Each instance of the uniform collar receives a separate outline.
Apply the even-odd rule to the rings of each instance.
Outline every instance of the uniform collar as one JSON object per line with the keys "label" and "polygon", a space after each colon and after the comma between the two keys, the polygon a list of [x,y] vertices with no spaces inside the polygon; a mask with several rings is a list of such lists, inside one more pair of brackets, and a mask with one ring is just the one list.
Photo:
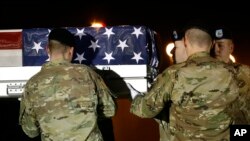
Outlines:
{"label": "uniform collar", "polygon": [[71,63],[65,60],[55,60],[53,61],[48,62],[45,64],[44,65],[45,68],[53,66],[57,66],[69,64]]}
{"label": "uniform collar", "polygon": [[206,56],[210,56],[210,54],[208,52],[204,51],[202,52],[195,53],[189,56],[187,60],[191,60],[195,58],[206,57]]}

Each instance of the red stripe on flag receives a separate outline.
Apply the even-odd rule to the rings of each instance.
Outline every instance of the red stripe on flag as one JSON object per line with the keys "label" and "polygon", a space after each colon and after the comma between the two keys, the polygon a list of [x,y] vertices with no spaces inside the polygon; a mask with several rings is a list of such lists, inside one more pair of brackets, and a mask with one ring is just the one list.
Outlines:
{"label": "red stripe on flag", "polygon": [[0,30],[0,49],[21,49],[22,47],[22,34],[21,30]]}

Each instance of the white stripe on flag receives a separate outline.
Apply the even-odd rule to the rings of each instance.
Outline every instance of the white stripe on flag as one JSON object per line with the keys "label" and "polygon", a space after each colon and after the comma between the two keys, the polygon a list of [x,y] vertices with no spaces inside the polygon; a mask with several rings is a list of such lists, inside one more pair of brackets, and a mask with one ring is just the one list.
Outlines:
{"label": "white stripe on flag", "polygon": [[0,51],[0,67],[7,67],[11,66],[9,67],[16,66],[22,66],[22,50],[20,49],[12,49],[8,50],[5,49],[1,50]]}
{"label": "white stripe on flag", "polygon": [[96,68],[102,70],[111,70],[118,74],[119,76],[120,77],[147,77],[147,65],[95,65]]}
{"label": "white stripe on flag", "polygon": [[3,30],[0,30],[0,34],[2,32],[22,32],[22,29],[7,29]]}

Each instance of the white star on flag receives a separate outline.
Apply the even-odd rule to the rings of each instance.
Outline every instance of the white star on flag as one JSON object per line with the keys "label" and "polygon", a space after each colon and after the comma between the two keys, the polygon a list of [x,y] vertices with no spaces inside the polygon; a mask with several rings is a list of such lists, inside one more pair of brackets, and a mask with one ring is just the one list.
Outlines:
{"label": "white star on flag", "polygon": [[115,34],[116,33],[112,32],[113,28],[107,29],[109,28],[105,28],[105,33],[103,33],[103,34],[108,36],[108,40],[109,38],[112,34],[115,35]]}
{"label": "white star on flag", "polygon": [[134,51],[133,54],[134,52],[134,57],[132,58],[130,58],[136,60],[137,64],[138,64],[139,60],[145,60],[141,57],[141,53],[140,51],[137,55]]}
{"label": "white star on flag", "polygon": [[75,33],[75,36],[79,36],[79,37],[81,41],[82,36],[83,36],[87,35],[84,33],[84,28],[80,30],[77,28],[77,33]]}
{"label": "white star on flag", "polygon": [[123,41],[119,40],[119,45],[116,47],[121,47],[122,51],[123,51],[125,47],[129,47],[126,43],[127,40]]}
{"label": "white star on flag", "polygon": [[38,43],[34,42],[34,47],[33,45],[32,49],[35,49],[38,55],[39,50],[44,48],[41,47],[41,42]]}
{"label": "white star on flag", "polygon": [[100,46],[98,44],[98,40],[95,41],[97,42],[95,42],[91,40],[91,45],[87,48],[93,48],[93,49],[95,53],[96,48],[100,48]]}
{"label": "white star on flag", "polygon": [[78,61],[79,61],[80,65],[84,59],[85,60],[87,59],[85,58],[84,57],[84,52],[81,54],[76,53],[77,57],[73,60]]}
{"label": "white star on flag", "polygon": [[138,28],[138,29],[134,27],[134,32],[130,34],[135,34],[137,38],[138,38],[140,34],[143,35],[143,33],[141,31],[141,27]]}
{"label": "white star on flag", "polygon": [[109,54],[105,52],[105,58],[104,56],[103,60],[107,60],[109,65],[110,61],[110,60],[114,60],[116,59],[112,57],[112,53],[114,52],[112,52]]}

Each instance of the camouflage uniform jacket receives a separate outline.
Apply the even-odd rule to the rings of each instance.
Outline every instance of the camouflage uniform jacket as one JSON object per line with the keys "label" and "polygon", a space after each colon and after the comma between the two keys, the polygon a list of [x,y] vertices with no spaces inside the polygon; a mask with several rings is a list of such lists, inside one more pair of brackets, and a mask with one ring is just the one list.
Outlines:
{"label": "camouflage uniform jacket", "polygon": [[250,98],[250,67],[246,65],[237,63],[230,62],[230,64],[232,64],[236,70],[237,77],[240,94],[240,95],[236,101],[237,102],[232,103],[232,104],[229,108],[228,106],[228,111],[234,119],[234,124],[250,124],[250,102],[249,104]]}
{"label": "camouflage uniform jacket", "polygon": [[23,130],[28,136],[32,138],[37,136],[41,133],[42,141],[103,141],[102,136],[97,124],[98,117],[110,117],[114,116],[116,107],[110,91],[106,86],[103,80],[100,76],[87,66],[78,64],[73,64],[63,61],[57,61],[55,62],[49,62],[43,65],[41,71],[35,75],[26,83],[25,90],[22,96],[20,106],[19,124],[21,125]]}
{"label": "camouflage uniform jacket", "polygon": [[209,56],[209,53],[205,52],[200,52],[190,56],[186,62],[171,66],[158,76],[148,93],[144,95],[138,95],[132,102],[130,111],[137,116],[144,118],[154,118],[163,111],[169,101],[172,101],[169,111],[169,123],[162,120],[157,120],[160,125],[160,140],[163,141],[209,141],[207,140],[216,141],[229,141],[229,125],[233,122],[231,117],[224,111],[230,104],[234,102],[239,95],[239,89],[235,80],[235,69],[231,66],[217,60]]}

